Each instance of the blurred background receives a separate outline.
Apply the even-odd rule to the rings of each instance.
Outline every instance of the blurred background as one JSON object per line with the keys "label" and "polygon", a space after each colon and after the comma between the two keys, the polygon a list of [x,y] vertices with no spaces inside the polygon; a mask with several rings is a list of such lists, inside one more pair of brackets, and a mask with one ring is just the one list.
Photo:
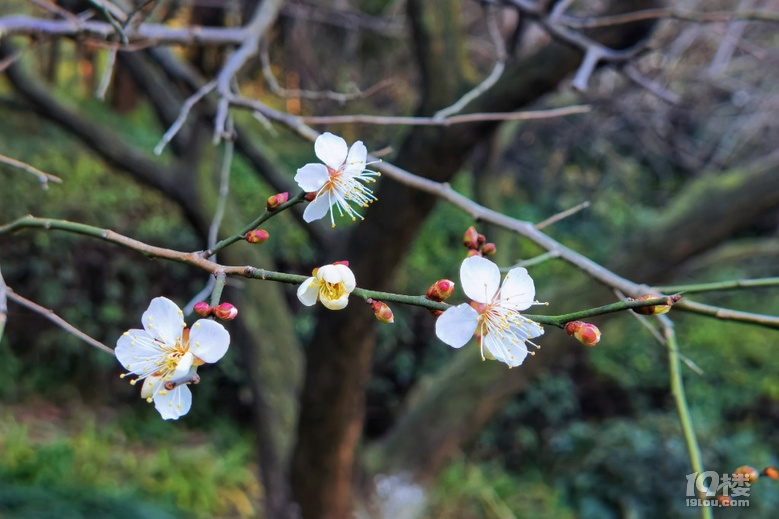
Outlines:
{"label": "blurred background", "polygon": [[[668,19],[631,28],[624,40],[648,38],[651,44],[635,61],[639,82],[611,66],[597,70],[584,93],[570,87],[573,66],[537,58],[571,53],[508,8],[497,8],[498,25],[519,72],[498,85],[529,89],[522,78],[547,77],[534,92],[497,111],[588,104],[589,113],[535,121],[510,121],[448,139],[450,130],[387,125],[318,126],[365,145],[419,175],[450,181],[455,189],[512,217],[537,222],[587,200],[592,206],[546,229],[555,239],[635,281],[665,285],[776,276],[779,253],[779,92],[779,43],[776,23],[743,22],[697,24]],[[538,354],[507,376],[503,366],[482,366],[473,344],[457,355],[434,336],[434,318],[424,309],[394,305],[394,326],[355,325],[365,364],[355,422],[362,431],[353,472],[355,508],[361,516],[454,518],[697,517],[700,510],[685,506],[685,475],[692,472],[669,387],[666,349],[628,313],[595,319],[604,336],[597,348],[586,348],[558,330],[548,329]],[[277,475],[295,496],[307,493],[301,438],[317,433],[319,414],[343,418],[335,401],[331,410],[305,396],[316,393],[311,362],[352,351],[327,329],[334,316],[298,305],[292,287],[231,279],[224,298],[240,307],[239,318],[227,325],[234,341],[225,359],[202,370],[191,413],[176,422],[164,422],[119,375],[122,367],[109,355],[91,348],[36,314],[11,303],[0,353],[0,518],[143,517],[270,517],[268,483]],[[196,78],[213,78],[231,47],[151,47],[119,53],[105,102],[95,98],[110,53],[90,38],[4,37],[2,59],[21,52],[0,77],[0,152],[64,179],[43,191],[31,175],[0,166],[0,223],[29,214],[86,223],[180,251],[202,250],[215,201],[224,146],[210,145],[214,102],[205,100],[160,158],[151,153],[193,87],[164,60],[173,56]],[[283,88],[348,92],[381,84],[374,92],[346,103],[273,92],[256,59],[240,75],[241,93],[295,115],[427,115],[452,102],[491,71],[497,55],[479,2],[356,0],[332,2],[286,1],[268,38],[270,69]],[[55,232],[26,231],[0,237],[0,265],[6,284],[110,347],[127,328],[136,327],[151,298],[162,294],[184,307],[209,281],[204,273],[87,238]],[[396,206],[397,228],[377,202],[360,225],[304,226],[294,210],[268,222],[271,241],[259,247],[240,242],[219,257],[223,264],[248,264],[303,274],[324,263],[345,259],[355,262],[360,286],[420,295],[438,278],[458,280],[462,234],[473,220],[455,207],[420,199],[418,204]],[[775,329],[672,312],[682,350],[704,373],[683,372],[706,469],[725,474],[746,463],[759,469],[779,463],[779,334]],[[280,126],[268,127],[248,112],[234,112],[238,136],[223,234],[228,235],[261,212],[267,196],[290,188],[296,168],[314,160],[313,147]],[[612,301],[615,296],[567,264],[552,259],[529,267],[544,313],[562,313]],[[149,24],[241,26],[257,4],[251,0],[162,0],[150,3]],[[416,420],[410,435],[435,439],[443,423],[463,424],[424,464],[396,440],[419,403],[433,400],[450,416]],[[763,314],[779,315],[777,287],[696,295],[701,302]],[[494,261],[505,268],[545,252],[506,230],[475,224],[499,249]],[[751,487],[749,509],[716,510],[716,517],[773,517],[779,503],[779,483],[763,478]],[[673,3],[688,10],[779,12],[776,0],[687,1]],[[57,18],[37,2],[8,0],[0,14]],[[374,233],[399,250],[388,264],[365,265],[375,244],[364,236]],[[423,59],[424,36],[439,38],[450,60],[431,65]],[[55,2],[63,9],[105,20],[92,3],[72,0]],[[571,15],[598,13],[606,2],[575,2]],[[391,180],[382,179],[377,194],[388,204],[398,199]],[[446,402],[472,385],[477,388],[459,410]],[[438,100],[435,91],[451,72],[460,82]],[[569,67],[550,79],[542,68]],[[327,479],[328,466],[307,477]]]}

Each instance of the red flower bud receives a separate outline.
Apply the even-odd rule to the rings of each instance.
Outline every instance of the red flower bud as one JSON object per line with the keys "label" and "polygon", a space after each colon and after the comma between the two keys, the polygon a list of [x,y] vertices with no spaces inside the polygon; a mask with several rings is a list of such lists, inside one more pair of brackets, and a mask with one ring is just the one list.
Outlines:
{"label": "red flower bud", "polygon": [[207,317],[212,314],[212,309],[208,303],[200,301],[194,305],[193,310],[196,314],[202,317]]}
{"label": "red flower bud", "polygon": [[221,304],[213,308],[213,314],[218,318],[222,320],[234,320],[238,313],[238,309],[233,305],[229,303],[221,303]]}
{"label": "red flower bud", "polygon": [[480,250],[474,249],[469,249],[466,257],[478,256],[482,256],[481,252],[478,251]]}
{"label": "red flower bud", "polygon": [[452,281],[445,278],[434,283],[428,290],[426,294],[427,298],[433,301],[440,302],[444,301],[452,295],[456,284]]}
{"label": "red flower bud", "polygon": [[763,474],[767,477],[773,480],[775,480],[779,479],[779,470],[775,467],[771,466],[764,468]]}
{"label": "red flower bud", "polygon": [[267,199],[266,206],[267,210],[271,211],[277,208],[281,205],[287,202],[289,198],[289,192],[282,192],[284,193],[279,193],[272,196]]}
{"label": "red flower bud", "polygon": [[486,238],[483,234],[479,234],[477,238],[477,243],[480,247],[482,245],[486,242]]}
{"label": "red flower bud", "polygon": [[578,341],[587,346],[593,347],[600,341],[601,333],[599,329],[594,324],[578,321],[573,321],[565,324],[565,330],[568,335],[575,337]]}
{"label": "red flower bud", "polygon": [[485,244],[481,246],[481,252],[483,256],[487,256],[494,255],[496,252],[496,245],[493,243],[485,243]]}
{"label": "red flower bud", "polygon": [[731,505],[731,499],[729,496],[723,495],[718,495],[716,498],[720,506],[727,507]]}
{"label": "red flower bud", "polygon": [[264,243],[269,239],[270,235],[266,230],[262,229],[257,229],[249,232],[245,236],[245,240],[250,243],[256,244],[260,244]]}
{"label": "red flower bud", "polygon": [[317,192],[309,192],[304,196],[304,200],[308,201],[309,202],[313,201],[316,198]]}
{"label": "red flower bud", "polygon": [[759,476],[759,472],[753,467],[746,465],[738,468],[734,471],[733,475],[743,475],[742,481],[749,483],[754,483],[758,480]]}
{"label": "red flower bud", "polygon": [[343,261],[339,261],[333,262],[333,265],[343,265],[347,267],[349,266],[349,261],[347,260],[341,260]]}
{"label": "red flower bud", "polygon": [[430,313],[435,317],[437,318],[438,317],[444,312],[443,310],[429,309]]}
{"label": "red flower bud", "polygon": [[[658,315],[666,313],[670,310],[672,305],[681,299],[682,296],[677,294],[666,298],[666,305],[658,305],[642,307],[631,309],[636,313],[644,315]],[[636,298],[635,301],[644,301],[662,297],[663,296],[649,294]]]}
{"label": "red flower bud", "polygon": [[368,301],[371,307],[374,312],[375,316],[380,322],[390,324],[394,323],[394,316],[392,311],[387,304],[381,301],[373,300],[369,298]]}
{"label": "red flower bud", "polygon": [[466,230],[464,235],[463,240],[464,245],[470,249],[477,249],[479,245],[478,240],[479,234],[476,230],[475,227],[471,226]]}

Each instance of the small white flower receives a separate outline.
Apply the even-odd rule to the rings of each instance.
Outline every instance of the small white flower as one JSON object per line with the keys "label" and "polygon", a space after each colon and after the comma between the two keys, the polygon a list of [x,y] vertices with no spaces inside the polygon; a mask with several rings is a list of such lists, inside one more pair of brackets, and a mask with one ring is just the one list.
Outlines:
{"label": "small white flower", "polygon": [[348,215],[354,220],[362,217],[353,206],[366,207],[376,199],[371,190],[360,182],[375,182],[375,178],[381,174],[366,169],[367,149],[361,141],[356,141],[348,150],[345,140],[331,133],[327,132],[320,135],[315,142],[315,155],[325,164],[310,163],[297,170],[295,180],[305,192],[316,192],[316,197],[305,209],[303,217],[306,222],[317,220],[325,216],[330,211],[331,225],[335,227],[334,213],[337,208],[339,216]]}
{"label": "small white flower", "polygon": [[177,381],[189,374],[191,367],[207,363],[214,363],[223,357],[228,348],[230,340],[229,334],[221,324],[205,319],[198,320],[190,329],[186,329],[183,313],[176,304],[164,297],[154,298],[141,318],[144,329],[130,329],[119,338],[115,350],[115,354],[120,363],[132,374],[137,376],[130,384],[144,380],[141,396],[154,404],[163,419],[177,419],[187,413],[191,406],[191,392],[185,383],[169,390],[165,387],[167,383]]}
{"label": "small white flower", "polygon": [[461,281],[465,294],[473,300],[472,304],[463,304],[447,309],[436,321],[436,334],[440,340],[455,348],[463,347],[475,333],[479,333],[482,358],[492,358],[513,367],[520,365],[528,354],[526,343],[539,347],[528,340],[542,335],[545,331],[539,324],[518,313],[534,304],[535,290],[533,281],[524,268],[511,269],[500,286],[500,270],[494,263],[477,255],[464,259],[460,271]]}
{"label": "small white flower", "polygon": [[301,284],[297,291],[297,296],[301,303],[307,306],[313,306],[319,299],[326,308],[333,310],[339,310],[347,307],[349,294],[353,291],[356,286],[355,277],[351,270],[344,264],[324,265],[314,271],[314,275]]}

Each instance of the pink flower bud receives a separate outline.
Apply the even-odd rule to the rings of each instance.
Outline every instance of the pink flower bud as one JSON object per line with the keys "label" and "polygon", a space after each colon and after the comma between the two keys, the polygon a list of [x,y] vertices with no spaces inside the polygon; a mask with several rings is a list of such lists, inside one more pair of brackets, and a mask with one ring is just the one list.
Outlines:
{"label": "pink flower bud", "polygon": [[464,235],[463,240],[464,245],[470,249],[477,249],[479,245],[478,240],[479,234],[475,227],[471,226],[466,230]]}
{"label": "pink flower bud", "polygon": [[394,323],[394,316],[392,311],[387,304],[381,301],[373,300],[369,299],[372,308],[376,317],[380,322],[390,324]]}
{"label": "pink flower bud", "polygon": [[477,243],[480,247],[482,245],[486,242],[486,238],[483,234],[479,234],[477,238]]}
{"label": "pink flower bud", "polygon": [[478,251],[480,250],[474,249],[469,249],[466,257],[478,256],[482,256],[481,252]]}
{"label": "pink flower bud", "polygon": [[[635,313],[645,315],[657,315],[664,314],[670,311],[672,305],[681,299],[681,295],[676,294],[667,298],[665,305],[657,305],[641,307],[632,309]],[[650,295],[652,294],[639,297],[634,300],[639,301],[644,301],[658,298],[663,296],[657,295]]]}
{"label": "pink flower bud", "polygon": [[345,260],[341,260],[343,261],[337,261],[332,264],[335,265],[343,265],[347,267],[349,267],[349,261]]}
{"label": "pink flower bud", "polygon": [[196,314],[202,317],[207,317],[212,314],[212,309],[208,303],[200,301],[194,305],[193,310]]}
{"label": "pink flower bud", "polygon": [[435,317],[437,318],[438,317],[444,312],[443,310],[429,309],[430,313]]}
{"label": "pink flower bud", "polygon": [[441,302],[450,297],[453,293],[455,288],[455,283],[452,281],[447,279],[443,279],[435,282],[428,290],[425,296],[432,301]]}
{"label": "pink flower bud", "polygon": [[308,201],[309,202],[313,201],[316,197],[317,196],[317,192],[309,192],[304,196],[304,200]]}
{"label": "pink flower bud", "polygon": [[222,320],[234,320],[238,313],[238,309],[233,305],[229,303],[221,303],[221,304],[213,308],[213,314],[218,318]]}
{"label": "pink flower bud", "polygon": [[287,202],[289,198],[289,192],[282,192],[284,193],[279,193],[272,196],[267,199],[266,206],[267,210],[271,211],[277,208],[281,205]]}
{"label": "pink flower bud", "polygon": [[483,256],[487,256],[494,255],[496,252],[496,245],[493,243],[485,243],[485,244],[481,246],[481,252]]}
{"label": "pink flower bud", "polygon": [[575,337],[578,341],[587,346],[593,347],[600,341],[601,333],[599,329],[594,324],[578,321],[573,321],[565,324],[565,330],[568,335]]}
{"label": "pink flower bud", "polygon": [[256,244],[260,244],[264,243],[269,239],[270,235],[266,230],[262,229],[257,229],[247,233],[245,236],[245,240],[250,243]]}

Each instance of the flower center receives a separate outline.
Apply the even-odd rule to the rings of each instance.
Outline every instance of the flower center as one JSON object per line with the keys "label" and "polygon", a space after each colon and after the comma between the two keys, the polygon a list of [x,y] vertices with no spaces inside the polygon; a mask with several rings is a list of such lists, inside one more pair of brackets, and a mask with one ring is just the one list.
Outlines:
{"label": "flower center", "polygon": [[320,299],[334,300],[338,300],[343,296],[346,291],[343,282],[335,283],[323,282],[320,287]]}
{"label": "flower center", "polygon": [[160,370],[159,375],[169,375],[175,371],[183,355],[187,353],[189,349],[189,334],[190,330],[188,328],[183,331],[181,339],[177,339],[175,346],[162,345],[162,348],[165,352],[164,360]]}

